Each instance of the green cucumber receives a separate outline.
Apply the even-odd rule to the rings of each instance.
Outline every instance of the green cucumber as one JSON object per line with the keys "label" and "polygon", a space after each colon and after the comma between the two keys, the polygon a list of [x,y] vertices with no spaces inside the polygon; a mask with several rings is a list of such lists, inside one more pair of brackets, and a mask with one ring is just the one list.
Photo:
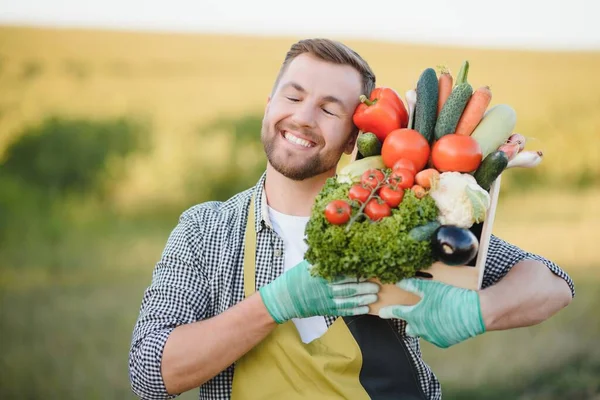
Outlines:
{"label": "green cucumber", "polygon": [[477,182],[484,190],[489,191],[492,184],[506,168],[508,164],[508,156],[504,151],[496,150],[485,157],[478,168],[473,175]]}
{"label": "green cucumber", "polygon": [[418,226],[414,228],[409,232],[409,236],[416,241],[421,241],[430,240],[437,228],[438,228],[442,225],[437,221],[432,221],[426,224]]}
{"label": "green cucumber", "polygon": [[381,153],[382,144],[374,133],[368,132],[364,133],[360,133],[357,139],[357,148],[360,153],[363,157],[368,157],[378,155],[382,154]]}
{"label": "green cucumber", "polygon": [[469,63],[466,59],[461,66],[455,83],[455,87],[461,85],[459,84],[467,83],[467,79],[469,68]]}
{"label": "green cucumber", "polygon": [[416,90],[417,94],[417,98],[415,107],[414,126],[414,130],[418,131],[428,142],[432,144],[437,115],[437,106],[439,91],[437,74],[433,68],[427,68],[422,73],[418,81]]}
{"label": "green cucumber", "polygon": [[504,104],[499,104],[489,109],[484,115],[482,119],[471,135],[479,144],[481,148],[483,159],[495,151],[512,135],[516,125],[516,113],[512,107]]}
{"label": "green cucumber", "polygon": [[463,83],[456,86],[452,91],[450,95],[444,104],[438,116],[434,131],[436,140],[438,140],[447,134],[454,133],[464,110],[473,93],[473,87],[468,83]]}

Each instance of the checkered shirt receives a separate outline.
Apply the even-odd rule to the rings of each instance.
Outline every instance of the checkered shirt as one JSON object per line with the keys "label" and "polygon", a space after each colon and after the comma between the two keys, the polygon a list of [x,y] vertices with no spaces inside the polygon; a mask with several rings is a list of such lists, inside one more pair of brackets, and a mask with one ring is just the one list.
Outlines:
{"label": "checkered shirt", "polygon": [[[161,360],[164,346],[169,335],[176,326],[214,317],[244,299],[243,269],[244,239],[249,204],[252,194],[256,191],[255,226],[257,237],[256,285],[260,287],[270,282],[283,272],[284,261],[283,241],[271,227],[266,210],[266,199],[264,191],[264,173],[255,187],[244,191],[223,202],[211,201],[194,206],[182,213],[178,224],[169,237],[162,255],[154,269],[151,283],[144,293],[139,316],[134,328],[129,357],[129,372],[132,389],[142,399],[169,399],[177,396],[167,394],[161,374]],[[518,262],[524,259],[539,260],[553,272],[567,282],[574,296],[574,286],[570,277],[554,263],[540,256],[527,252],[492,235],[489,246],[482,285],[482,289],[495,284]],[[416,368],[421,388],[428,399],[441,399],[441,386],[435,375],[422,358],[419,339],[404,335],[405,322],[394,320],[398,330],[404,341]],[[199,399],[213,400],[230,398],[231,388],[235,365],[231,365],[199,388]],[[325,317],[328,325],[332,324],[336,317]]]}

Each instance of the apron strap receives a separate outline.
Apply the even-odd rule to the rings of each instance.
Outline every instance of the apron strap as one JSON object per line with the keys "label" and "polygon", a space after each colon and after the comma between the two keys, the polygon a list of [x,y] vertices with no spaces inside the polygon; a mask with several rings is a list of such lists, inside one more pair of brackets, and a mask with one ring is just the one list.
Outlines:
{"label": "apron strap", "polygon": [[255,195],[253,194],[251,198],[248,214],[245,235],[244,266],[243,264],[244,272],[244,292],[246,298],[250,297],[256,290],[255,276],[256,266],[256,243],[255,218],[255,209],[254,205]]}

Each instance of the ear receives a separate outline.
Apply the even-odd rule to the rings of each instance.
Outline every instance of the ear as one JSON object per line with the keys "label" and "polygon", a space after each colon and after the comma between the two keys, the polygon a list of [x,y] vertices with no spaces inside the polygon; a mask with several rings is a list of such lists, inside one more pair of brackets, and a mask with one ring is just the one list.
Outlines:
{"label": "ear", "polygon": [[345,148],[344,153],[350,155],[353,153],[358,136],[361,132],[357,129],[354,129],[350,136]]}

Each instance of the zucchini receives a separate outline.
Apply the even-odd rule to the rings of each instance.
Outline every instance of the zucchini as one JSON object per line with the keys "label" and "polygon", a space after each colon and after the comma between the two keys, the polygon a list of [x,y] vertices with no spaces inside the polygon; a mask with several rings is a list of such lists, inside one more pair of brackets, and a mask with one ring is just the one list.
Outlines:
{"label": "zucchini", "polygon": [[360,181],[362,175],[366,170],[374,168],[377,169],[384,169],[385,167],[383,160],[381,155],[372,156],[363,158],[351,162],[342,168],[337,175],[337,181],[340,183],[352,183]]}
{"label": "zucchini", "polygon": [[477,182],[484,190],[489,191],[492,184],[506,168],[508,164],[508,156],[504,151],[496,150],[485,157],[476,171],[475,170],[474,177]]}
{"label": "zucchini", "polygon": [[464,110],[473,93],[473,89],[471,85],[465,82],[458,85],[453,89],[450,95],[444,104],[438,116],[434,131],[436,140],[438,140],[447,134],[454,133]]}
{"label": "zucchini", "polygon": [[484,115],[482,119],[473,132],[471,136],[478,142],[481,148],[483,158],[495,151],[510,137],[514,130],[516,125],[516,113],[513,108],[505,104],[499,104],[489,109]]}
{"label": "zucchini", "polygon": [[427,68],[422,73],[418,81],[416,90],[417,96],[415,108],[414,125],[414,130],[418,131],[430,144],[433,141],[434,131],[437,115],[437,106],[439,91],[437,75],[433,68]]}
{"label": "zucchini", "polygon": [[416,241],[421,241],[430,240],[435,232],[441,225],[438,221],[431,221],[429,223],[415,227],[409,232],[409,236]]}

